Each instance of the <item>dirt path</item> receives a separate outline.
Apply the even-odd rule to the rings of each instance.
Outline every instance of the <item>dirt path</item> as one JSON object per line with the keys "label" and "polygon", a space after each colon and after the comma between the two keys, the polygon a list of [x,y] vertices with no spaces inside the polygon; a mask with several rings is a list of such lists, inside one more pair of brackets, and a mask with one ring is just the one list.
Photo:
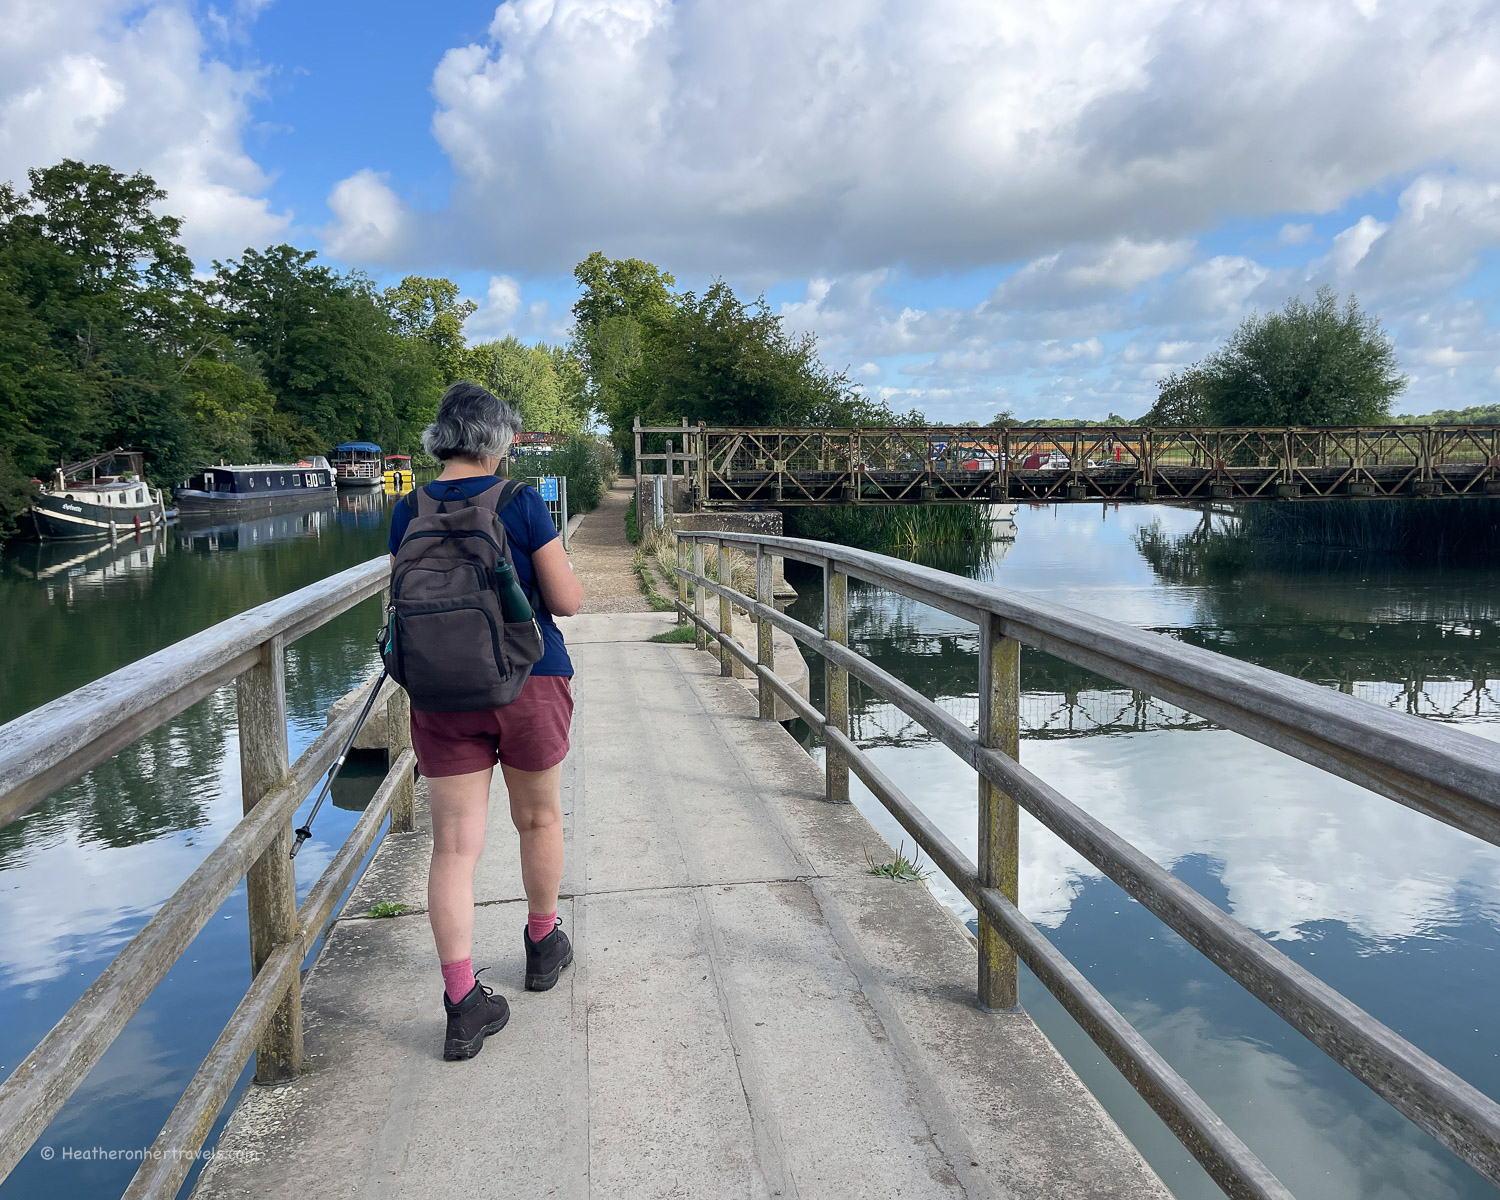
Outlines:
{"label": "dirt path", "polygon": [[624,518],[633,490],[633,478],[621,477],[606,493],[599,507],[587,515],[571,539],[570,556],[584,589],[583,613],[650,611],[632,568],[634,549],[625,538]]}

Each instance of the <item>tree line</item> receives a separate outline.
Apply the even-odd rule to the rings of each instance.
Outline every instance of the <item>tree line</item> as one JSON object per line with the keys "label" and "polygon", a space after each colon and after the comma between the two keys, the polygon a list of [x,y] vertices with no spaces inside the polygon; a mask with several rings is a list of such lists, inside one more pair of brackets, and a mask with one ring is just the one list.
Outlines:
{"label": "tree line", "polygon": [[569,434],[585,428],[589,409],[582,363],[566,346],[528,346],[513,338],[470,345],[462,329],[474,306],[449,279],[412,276],[383,289],[361,271],[339,272],[317,261],[315,253],[285,244],[250,250],[197,275],[180,239],[181,219],[161,212],[169,197],[148,175],[68,160],[28,172],[26,187],[0,183],[0,538],[29,503],[32,476],[46,478],[54,466],[118,445],[140,448],[155,482],[171,485],[210,461],[294,460],[352,438],[375,440],[391,451],[412,451],[448,382],[473,377],[517,404],[529,429]]}
{"label": "tree line", "polygon": [[[527,429],[577,435],[599,418],[628,462],[634,422],[818,427],[928,424],[920,411],[896,412],[821,360],[814,335],[790,333],[762,296],[743,301],[722,278],[700,291],[678,290],[673,275],[644,260],[591,254],[575,268],[574,328],[567,345],[526,345],[513,337],[470,345],[463,324],[476,308],[450,279],[412,275],[384,289],[361,271],[339,272],[290,244],[250,250],[197,274],[180,241],[180,220],[161,211],[169,199],[150,177],[67,160],[29,173],[26,188],[0,183],[0,538],[29,501],[29,478],[118,444],[142,448],[153,480],[173,484],[202,462],[294,459],[351,438],[375,440],[392,451],[413,450],[446,385],[472,377],[518,406]],[[1383,423],[1405,384],[1391,343],[1376,319],[1324,288],[1310,304],[1294,297],[1283,310],[1250,317],[1209,357],[1162,380],[1155,404],[1134,422],[1113,414],[1103,423],[996,413],[989,426],[1089,424],[1250,425]]]}

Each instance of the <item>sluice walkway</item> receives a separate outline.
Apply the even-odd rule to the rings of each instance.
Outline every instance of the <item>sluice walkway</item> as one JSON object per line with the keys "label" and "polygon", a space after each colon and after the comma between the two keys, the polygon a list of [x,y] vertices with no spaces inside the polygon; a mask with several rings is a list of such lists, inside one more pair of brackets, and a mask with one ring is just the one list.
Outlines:
{"label": "sluice walkway", "polygon": [[563,789],[568,861],[561,914],[577,945],[577,961],[549,994],[522,992],[524,900],[503,790],[497,788],[477,887],[476,964],[491,964],[482,978],[512,1001],[512,1021],[472,1062],[442,1062],[440,982],[425,914],[375,920],[361,915],[380,900],[424,908],[429,833],[419,789],[417,831],[387,836],[304,983],[306,1069],[296,1082],[246,1092],[194,1194],[202,1200],[298,1196],[697,1197],[1165,1197],[1168,1193],[1026,1015],[984,1014],[974,1000],[975,959],[967,931],[919,885],[870,876],[868,860],[887,861],[891,851],[853,806],[825,803],[822,773],[778,724],[757,720],[755,699],[708,655],[644,640],[672,618],[645,614],[584,615],[565,624],[578,672],[578,703]]}

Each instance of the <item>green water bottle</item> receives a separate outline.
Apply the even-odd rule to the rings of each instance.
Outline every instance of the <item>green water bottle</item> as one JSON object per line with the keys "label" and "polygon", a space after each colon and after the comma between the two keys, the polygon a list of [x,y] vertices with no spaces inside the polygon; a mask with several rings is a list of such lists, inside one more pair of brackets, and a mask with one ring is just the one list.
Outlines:
{"label": "green water bottle", "polygon": [[496,560],[495,573],[502,614],[506,623],[530,621],[534,619],[534,612],[516,576],[513,566],[502,558]]}

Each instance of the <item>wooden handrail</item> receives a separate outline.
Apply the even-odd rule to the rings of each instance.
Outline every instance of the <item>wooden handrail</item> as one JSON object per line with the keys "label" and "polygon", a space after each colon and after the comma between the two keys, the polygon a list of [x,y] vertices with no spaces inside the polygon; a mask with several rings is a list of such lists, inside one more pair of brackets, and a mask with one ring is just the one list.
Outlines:
{"label": "wooden handrail", "polygon": [[[1325,984],[1024,768],[985,724],[984,688],[998,693],[990,705],[1013,708],[1021,685],[1007,653],[982,654],[980,734],[843,643],[846,614],[825,612],[826,635],[777,610],[759,580],[771,577],[764,561],[773,554],[820,566],[828,579],[856,577],[979,624],[993,642],[1011,638],[1165,699],[1493,843],[1500,843],[1500,748],[1488,741],[1117,622],[888,557],[833,544],[750,534],[678,531],[681,564],[691,543],[694,607],[679,597],[678,614],[756,674],[762,690],[761,713],[771,692],[824,736],[829,762],[856,773],[978,911],[982,956],[987,933],[1002,940],[1050,989],[1228,1195],[1283,1200],[1291,1194],[1125,1020],[1017,910],[1015,869],[1006,870],[1004,837],[979,840],[993,861],[974,866],[872,762],[835,720],[836,692],[830,691],[820,712],[733,638],[728,620],[716,628],[702,618],[705,592],[745,611],[762,627],[780,628],[825,658],[825,678],[847,672],[916,721],[975,769],[981,781],[980,820],[997,819],[985,809],[985,787],[1034,816],[1322,1050],[1489,1179],[1500,1183],[1500,1105]],[[703,546],[741,549],[757,558],[758,597],[748,596],[703,572]],[[1014,966],[990,957],[979,964],[979,996],[1014,996]],[[839,603],[844,588],[825,589],[825,606]]]}
{"label": "wooden handrail", "polygon": [[389,559],[383,555],[297,591],[248,610],[100,678],[0,726],[0,829],[40,801],[253,666],[262,644],[279,635],[288,644],[381,590],[389,574]]}
{"label": "wooden handrail", "polygon": [[[7,1176],[223,902],[247,877],[254,980],[129,1186],[129,1197],[174,1197],[249,1055],[256,1052],[261,1075],[292,1078],[301,1068],[299,967],[389,814],[393,831],[410,830],[413,756],[405,728],[391,728],[392,763],[373,800],[299,910],[287,852],[294,813],[354,730],[359,708],[336,717],[291,765],[285,756],[284,646],[380,591],[389,576],[384,555],[238,615],[0,726],[0,826],[228,681],[237,680],[244,815],[0,1086],[0,1180]],[[402,724],[408,709],[398,688],[388,705],[388,722]]]}

